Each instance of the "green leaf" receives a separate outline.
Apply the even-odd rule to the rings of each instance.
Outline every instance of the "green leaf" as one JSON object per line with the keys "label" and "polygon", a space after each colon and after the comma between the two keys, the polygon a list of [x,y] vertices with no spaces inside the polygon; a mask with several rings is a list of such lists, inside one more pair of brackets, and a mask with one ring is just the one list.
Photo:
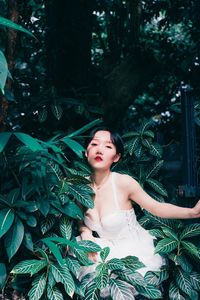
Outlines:
{"label": "green leaf", "polygon": [[[4,89],[7,77],[8,77],[8,65],[5,57],[2,51],[0,49],[0,88],[3,94],[4,94]],[[0,23],[1,21],[1,16],[0,18]],[[4,135],[6,134],[2,134],[0,135]],[[3,150],[2,148],[1,152]],[[0,148],[1,150],[1,146]],[[2,143],[3,145],[3,142]]]}
{"label": "green leaf", "polygon": [[83,158],[83,154],[85,151],[85,149],[77,142],[68,137],[65,137],[60,140],[65,143],[70,149],[76,153],[79,158]]}
{"label": "green leaf", "polygon": [[86,292],[84,299],[85,300],[99,300],[99,291],[96,285],[96,283],[93,283],[89,285]]}
{"label": "green leaf", "polygon": [[157,175],[158,172],[162,166],[164,161],[162,160],[158,160],[153,164],[151,166],[146,173],[146,179],[147,179],[156,175]]}
{"label": "green leaf", "polygon": [[32,234],[31,236],[30,232],[25,232],[24,237],[23,243],[25,247],[29,250],[33,252],[33,247]]}
{"label": "green leaf", "polygon": [[145,267],[145,265],[141,262],[140,261],[138,257],[132,256],[128,256],[126,257],[121,259],[121,260],[125,266],[126,267],[129,269],[133,270],[134,271],[143,267]]}
{"label": "green leaf", "polygon": [[6,208],[0,211],[0,238],[8,231],[13,223],[14,219],[14,214],[12,210],[8,208]]}
{"label": "green leaf", "polygon": [[149,285],[143,286],[137,286],[136,288],[139,293],[140,294],[148,298],[149,299],[158,299],[162,298],[162,294],[160,290],[156,287],[153,285],[147,284]]}
{"label": "green leaf", "polygon": [[66,265],[64,266],[60,266],[53,264],[52,264],[50,268],[53,275],[57,283],[61,283],[64,285],[66,293],[71,296],[73,295],[75,288],[74,282],[72,277]]}
{"label": "green leaf", "polygon": [[14,134],[22,143],[28,147],[33,151],[42,151],[43,149],[36,139],[27,134],[21,133],[14,133]]}
{"label": "green leaf", "polygon": [[175,276],[176,280],[177,286],[185,293],[190,296],[191,294],[192,286],[190,280],[189,274],[185,273],[179,266],[176,270],[176,278]]}
{"label": "green leaf", "polygon": [[110,252],[110,248],[108,247],[106,247],[102,249],[100,253],[100,257],[102,260],[104,262],[108,256]]}
{"label": "green leaf", "polygon": [[179,241],[179,239],[176,233],[176,232],[171,229],[167,227],[162,227],[162,231],[164,232],[166,236],[175,240]]}
{"label": "green leaf", "polygon": [[112,259],[110,259],[107,263],[107,265],[110,270],[121,270],[126,267],[124,265],[123,263],[120,259],[114,258]]}
{"label": "green leaf", "polygon": [[122,281],[118,279],[112,279],[111,277],[110,282],[110,286],[111,296],[113,300],[134,300],[135,298],[133,293],[129,286]]}
{"label": "green leaf", "polygon": [[133,287],[137,285],[145,286],[146,284],[143,277],[140,273],[135,271],[131,269],[124,269],[120,271],[118,270],[113,273],[115,273],[117,274],[119,278],[131,284]]}
{"label": "green leaf", "polygon": [[60,203],[53,201],[51,203],[52,207],[53,206],[61,212],[66,215],[76,219],[82,220],[83,218],[83,213],[79,206],[74,203],[73,201],[70,201],[64,205],[61,205]]}
{"label": "green leaf", "polygon": [[175,259],[174,260],[176,264],[177,266],[177,264],[180,265],[185,272],[189,273],[191,272],[193,268],[187,257],[181,253],[181,255],[175,256]]}
{"label": "green leaf", "polygon": [[[9,133],[5,132],[7,133],[0,133],[0,152],[2,152],[6,146],[12,134],[13,133]],[[1,71],[2,73],[1,68],[1,50],[0,52],[0,89],[2,89],[1,84],[1,75],[2,77],[1,73],[2,75]]]}
{"label": "green leaf", "polygon": [[28,294],[29,298],[29,300],[39,300],[43,294],[45,290],[46,284],[46,274],[44,273],[42,274],[37,276],[32,283],[32,287]]}
{"label": "green leaf", "polygon": [[36,37],[29,31],[20,25],[17,24],[8,19],[1,17],[0,18],[0,25],[2,26],[9,27],[9,28],[23,32],[29,35],[34,38]]}
{"label": "green leaf", "polygon": [[60,120],[63,114],[63,109],[61,105],[57,104],[52,104],[51,106],[51,110],[53,114],[57,120]]}
{"label": "green leaf", "polygon": [[162,156],[162,150],[161,146],[157,143],[152,143],[154,144],[151,144],[150,154],[151,154],[156,157],[161,158]]}
{"label": "green leaf", "polygon": [[46,243],[45,244],[48,246],[49,249],[52,253],[56,259],[60,266],[62,266],[64,264],[64,260],[61,253],[59,249],[60,248],[56,246],[58,245],[56,245],[48,238],[41,240]]}
{"label": "green leaf", "polygon": [[97,288],[101,290],[102,289],[106,287],[108,283],[109,278],[108,273],[108,269],[107,264],[103,263],[102,263],[98,265],[96,269],[97,274],[95,280]]}
{"label": "green leaf", "polygon": [[149,233],[153,236],[159,238],[164,238],[165,236],[165,235],[162,230],[158,229],[153,229],[149,230]]}
{"label": "green leaf", "polygon": [[192,224],[187,226],[182,232],[180,235],[180,239],[183,239],[192,237],[200,235],[200,224],[196,223],[197,224]]}
{"label": "green leaf", "polygon": [[31,276],[37,273],[45,267],[47,266],[47,261],[43,259],[44,260],[38,260],[35,259],[31,260],[26,260],[22,261],[15,266],[12,270],[11,273],[14,274],[30,274]]}
{"label": "green leaf", "polygon": [[200,291],[200,274],[196,272],[190,272],[189,274],[191,283],[194,288],[198,291]]}
{"label": "green leaf", "polygon": [[41,221],[40,225],[41,231],[43,235],[49,231],[54,225],[56,222],[56,217],[52,215],[48,215],[46,218]]}
{"label": "green leaf", "polygon": [[147,219],[157,227],[167,227],[173,229],[177,229],[180,223],[179,221],[170,219],[166,219],[158,217],[155,216],[146,211],[145,210],[145,214],[148,218]]}
{"label": "green leaf", "polygon": [[175,284],[176,283],[172,282],[170,283],[169,292],[169,299],[172,300],[186,300],[181,293],[179,289]]}
{"label": "green leaf", "polygon": [[57,287],[52,287],[49,285],[48,284],[47,290],[47,294],[48,300],[64,300],[62,293],[60,291]]}
{"label": "green leaf", "polygon": [[154,190],[160,194],[160,195],[168,197],[167,196],[167,192],[166,190],[161,183],[154,179],[150,178],[146,180],[146,184],[147,182]]}
{"label": "green leaf", "polygon": [[19,218],[16,217],[14,222],[9,230],[6,235],[4,240],[4,244],[9,260],[15,255],[19,248],[22,242],[24,235],[24,227],[22,223]]}
{"label": "green leaf", "polygon": [[130,141],[129,140],[128,146],[128,150],[130,155],[132,156],[136,149],[137,149],[139,145],[140,139],[139,137],[135,137],[135,138]]}
{"label": "green leaf", "polygon": [[148,284],[158,286],[159,284],[159,280],[158,275],[153,272],[149,271],[145,274],[144,278],[147,283]]}
{"label": "green leaf", "polygon": [[48,114],[47,110],[46,109],[46,108],[41,109],[43,110],[39,110],[38,115],[38,119],[40,123],[45,122],[47,118]]}
{"label": "green leaf", "polygon": [[77,243],[81,246],[82,246],[84,251],[89,252],[97,252],[101,251],[101,247],[97,244],[91,241],[87,240],[83,240]]}
{"label": "green leaf", "polygon": [[60,232],[63,238],[70,239],[72,234],[72,228],[71,223],[68,218],[64,216],[64,218],[63,216],[60,220],[59,226]]}
{"label": "green leaf", "polygon": [[198,249],[193,243],[187,241],[183,241],[183,239],[181,242],[181,246],[185,249],[183,250],[187,250],[187,254],[192,255],[193,255],[199,259],[200,259],[200,255]]}
{"label": "green leaf", "polygon": [[28,215],[28,219],[26,221],[27,225],[29,225],[31,227],[36,227],[37,223],[37,221],[36,217],[30,215],[29,217]]}
{"label": "green leaf", "polygon": [[7,273],[6,269],[6,265],[4,263],[0,263],[0,289],[1,291],[4,287],[6,283]]}
{"label": "green leaf", "polygon": [[155,248],[155,253],[168,253],[172,252],[176,247],[177,249],[178,243],[176,240],[169,238],[164,238],[164,239],[158,242]]}
{"label": "green leaf", "polygon": [[91,192],[91,189],[84,185],[69,185],[69,193],[75,197],[75,199],[88,208],[93,208],[94,206],[94,201],[92,197],[90,196]]}
{"label": "green leaf", "polygon": [[75,248],[72,251],[76,257],[80,262],[82,265],[87,266],[92,265],[95,263],[91,260],[90,260],[85,252],[85,251]]}
{"label": "green leaf", "polygon": [[65,261],[66,261],[66,264],[68,268],[71,272],[72,273],[74,274],[76,278],[78,278],[80,271],[80,265],[79,263],[75,258],[71,257],[68,256]]}
{"label": "green leaf", "polygon": [[143,132],[143,136],[148,136],[146,137],[154,138],[155,136],[154,132],[150,130],[145,131]]}

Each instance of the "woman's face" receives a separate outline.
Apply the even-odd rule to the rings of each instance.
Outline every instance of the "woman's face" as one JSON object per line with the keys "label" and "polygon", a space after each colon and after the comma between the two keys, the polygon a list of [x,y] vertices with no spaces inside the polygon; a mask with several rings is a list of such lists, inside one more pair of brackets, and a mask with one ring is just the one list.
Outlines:
{"label": "woman's face", "polygon": [[86,155],[88,162],[94,170],[95,169],[109,169],[113,163],[118,161],[120,158],[121,154],[116,152],[116,147],[113,143],[111,139],[111,135],[109,131],[107,131],[102,130],[96,132],[93,138],[89,144],[87,148]]}

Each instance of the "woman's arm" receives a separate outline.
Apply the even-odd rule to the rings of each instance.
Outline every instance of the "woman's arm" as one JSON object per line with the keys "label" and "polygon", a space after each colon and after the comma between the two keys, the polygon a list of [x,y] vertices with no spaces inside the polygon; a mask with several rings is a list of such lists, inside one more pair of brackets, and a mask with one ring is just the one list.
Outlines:
{"label": "woman's arm", "polygon": [[148,211],[152,214],[159,217],[163,218],[182,219],[195,218],[199,218],[200,216],[200,199],[197,203],[193,208],[189,208],[179,207],[179,206],[167,203],[161,203],[157,201],[147,194],[142,188],[137,181],[132,178],[128,175],[127,181],[130,181],[126,183],[128,183],[129,199],[133,200],[135,202],[143,208]]}
{"label": "woman's arm", "polygon": [[81,220],[79,223],[79,231],[80,235],[83,240],[89,240],[93,241],[94,240],[93,237],[92,232]]}

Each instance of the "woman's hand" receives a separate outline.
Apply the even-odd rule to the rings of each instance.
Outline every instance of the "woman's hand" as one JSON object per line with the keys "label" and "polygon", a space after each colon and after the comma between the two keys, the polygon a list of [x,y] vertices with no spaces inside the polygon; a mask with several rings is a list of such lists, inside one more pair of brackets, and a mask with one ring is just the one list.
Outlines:
{"label": "woman's hand", "polygon": [[193,214],[193,218],[199,218],[200,216],[200,200],[198,200],[198,201],[194,207],[192,209]]}

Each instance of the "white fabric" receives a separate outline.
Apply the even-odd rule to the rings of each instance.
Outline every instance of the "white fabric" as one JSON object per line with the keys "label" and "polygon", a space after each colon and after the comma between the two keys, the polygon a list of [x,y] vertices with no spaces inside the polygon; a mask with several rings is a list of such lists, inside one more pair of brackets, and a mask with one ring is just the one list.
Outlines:
{"label": "white fabric", "polygon": [[[89,216],[85,215],[84,220],[85,225],[91,230],[97,232],[99,238],[94,238],[96,243],[102,247],[110,247],[110,253],[107,259],[108,260],[112,258],[122,258],[130,255],[138,257],[140,261],[144,263],[146,267],[142,268],[138,270],[143,276],[147,271],[156,271],[160,269],[164,262],[161,256],[153,253],[155,248],[153,242],[154,238],[148,231],[141,227],[141,226],[136,219],[136,216],[133,208],[128,210],[121,210],[118,203],[116,189],[114,179],[114,173],[112,173],[112,188],[113,196],[116,206],[116,211],[105,216],[101,217],[100,222],[94,222]],[[92,266],[88,267],[84,267],[81,273],[81,277],[87,273],[95,270],[96,264]]]}

